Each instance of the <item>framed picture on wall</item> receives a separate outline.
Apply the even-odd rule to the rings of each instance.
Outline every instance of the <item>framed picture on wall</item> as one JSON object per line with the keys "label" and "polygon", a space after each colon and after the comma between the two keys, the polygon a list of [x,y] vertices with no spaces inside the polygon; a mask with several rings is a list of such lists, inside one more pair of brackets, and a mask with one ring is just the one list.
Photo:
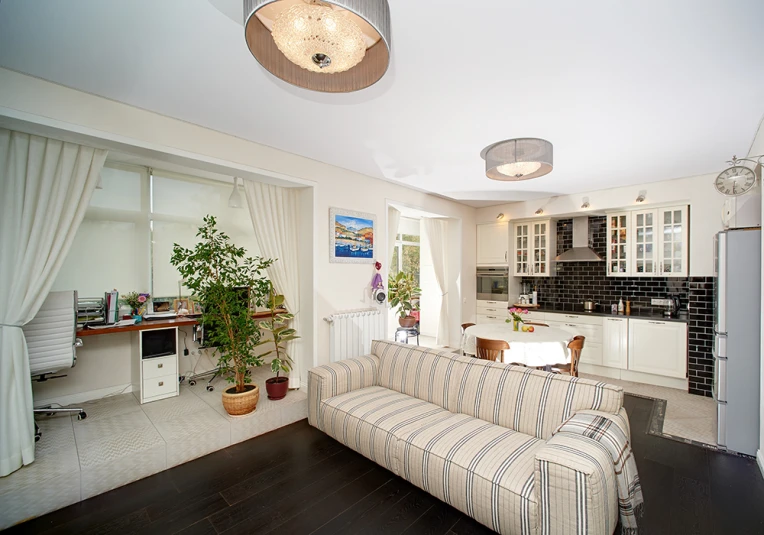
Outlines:
{"label": "framed picture on wall", "polygon": [[375,226],[376,218],[374,214],[334,208],[330,208],[330,262],[337,263],[365,263],[369,264],[374,262],[374,251],[376,227]]}

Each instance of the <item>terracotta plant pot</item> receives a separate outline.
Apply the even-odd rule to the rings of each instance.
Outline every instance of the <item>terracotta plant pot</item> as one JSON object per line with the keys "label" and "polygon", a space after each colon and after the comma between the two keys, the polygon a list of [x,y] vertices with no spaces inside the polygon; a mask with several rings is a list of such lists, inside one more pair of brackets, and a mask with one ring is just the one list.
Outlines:
{"label": "terracotta plant pot", "polygon": [[404,317],[399,317],[398,321],[399,321],[400,326],[406,328],[412,328],[416,325],[417,321],[416,317],[412,316],[406,316]]}
{"label": "terracotta plant pot", "polygon": [[288,391],[289,377],[272,377],[266,380],[266,389],[269,400],[279,400],[284,398]]}
{"label": "terracotta plant pot", "polygon": [[236,386],[228,387],[223,393],[222,398],[223,405],[228,414],[234,416],[245,415],[255,411],[260,395],[260,391],[257,385],[251,384],[245,384],[245,391],[240,393],[236,393]]}

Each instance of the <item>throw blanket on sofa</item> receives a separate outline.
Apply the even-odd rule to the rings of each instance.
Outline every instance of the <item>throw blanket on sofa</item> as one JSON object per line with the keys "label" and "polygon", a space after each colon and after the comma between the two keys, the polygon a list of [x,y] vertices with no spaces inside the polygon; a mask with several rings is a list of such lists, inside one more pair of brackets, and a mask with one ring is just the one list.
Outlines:
{"label": "throw blanket on sofa", "polygon": [[613,460],[617,486],[620,518],[623,534],[631,535],[637,533],[637,513],[643,501],[643,497],[635,460],[629,442],[628,419],[618,415],[608,417],[588,411],[581,411],[559,426],[554,434],[567,434],[584,436],[597,442],[605,448]]}

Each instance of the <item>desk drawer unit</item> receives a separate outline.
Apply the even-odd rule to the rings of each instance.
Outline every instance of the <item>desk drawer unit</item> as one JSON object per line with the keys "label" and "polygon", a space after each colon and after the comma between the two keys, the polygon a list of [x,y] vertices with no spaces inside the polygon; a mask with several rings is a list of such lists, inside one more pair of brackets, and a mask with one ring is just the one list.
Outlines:
{"label": "desk drawer unit", "polygon": [[142,360],[143,374],[143,380],[152,379],[158,377],[170,375],[177,375],[177,356],[169,356],[169,357],[146,359]]}
{"label": "desk drawer unit", "polygon": [[167,397],[171,397],[177,395],[178,383],[177,375],[167,375],[149,379],[144,379],[142,386],[142,396],[145,401],[153,401],[157,399],[161,399]]}

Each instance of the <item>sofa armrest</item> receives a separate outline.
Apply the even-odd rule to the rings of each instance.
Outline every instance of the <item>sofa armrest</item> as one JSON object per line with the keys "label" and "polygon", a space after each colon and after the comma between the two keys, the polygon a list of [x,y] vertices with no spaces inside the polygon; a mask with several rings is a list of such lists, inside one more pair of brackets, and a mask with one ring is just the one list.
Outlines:
{"label": "sofa armrest", "polygon": [[378,372],[379,368],[379,359],[374,355],[368,355],[313,368],[309,371],[308,390],[309,414],[309,424],[317,426],[318,418],[321,402],[326,399],[358,389],[374,386],[379,384]]}
{"label": "sofa armrest", "polygon": [[612,535],[616,527],[618,519],[618,497],[612,458],[606,449],[599,443],[583,436],[565,433],[553,436],[535,455],[535,479],[534,492],[539,508],[539,532],[545,534]]}

